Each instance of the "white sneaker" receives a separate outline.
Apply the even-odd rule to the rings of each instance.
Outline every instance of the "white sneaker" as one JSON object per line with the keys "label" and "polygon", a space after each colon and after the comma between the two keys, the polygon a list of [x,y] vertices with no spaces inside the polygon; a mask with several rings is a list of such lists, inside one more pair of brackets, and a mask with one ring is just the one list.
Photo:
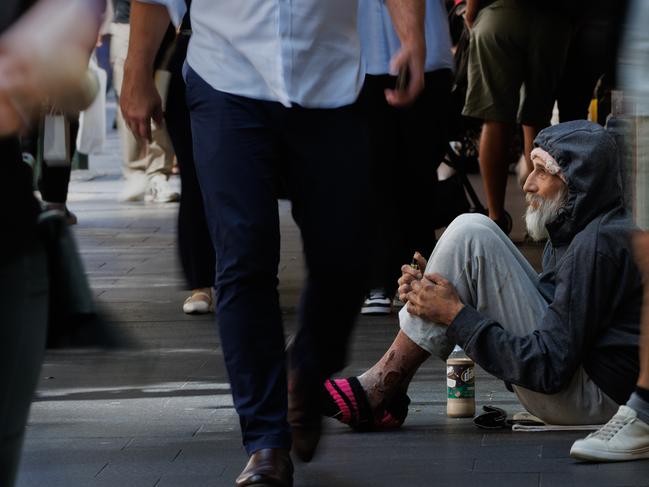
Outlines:
{"label": "white sneaker", "polygon": [[626,405],[622,405],[612,419],[598,430],[585,438],[575,441],[570,451],[570,456],[577,459],[591,461],[625,461],[643,459],[649,459],[649,425],[637,417],[636,411]]}
{"label": "white sneaker", "polygon": [[131,175],[126,179],[124,187],[119,196],[119,202],[130,202],[143,200],[147,184],[145,175],[137,173]]}
{"label": "white sneaker", "polygon": [[361,309],[361,314],[366,315],[385,315],[391,313],[392,301],[387,295],[384,289],[373,289],[366,298]]}
{"label": "white sneaker", "polygon": [[150,178],[146,189],[145,200],[147,202],[160,203],[177,202],[180,198],[180,194],[172,189],[166,177],[161,174],[157,174]]}
{"label": "white sneaker", "polygon": [[207,291],[201,290],[194,290],[190,296],[183,302],[183,311],[187,314],[204,314],[212,312],[212,301],[211,290]]}

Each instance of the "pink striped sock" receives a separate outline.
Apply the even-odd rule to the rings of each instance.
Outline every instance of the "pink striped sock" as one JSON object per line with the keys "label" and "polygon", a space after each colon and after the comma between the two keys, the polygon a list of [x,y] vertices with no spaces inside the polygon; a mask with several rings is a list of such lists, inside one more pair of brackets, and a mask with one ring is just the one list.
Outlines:
{"label": "pink striped sock", "polygon": [[[338,417],[337,419],[342,422],[348,424],[351,422],[351,412],[345,401],[331,383],[331,381],[327,380],[325,385],[327,390],[332,398],[333,398],[341,413],[342,413],[342,417]],[[338,386],[339,385],[337,380],[336,382]]]}

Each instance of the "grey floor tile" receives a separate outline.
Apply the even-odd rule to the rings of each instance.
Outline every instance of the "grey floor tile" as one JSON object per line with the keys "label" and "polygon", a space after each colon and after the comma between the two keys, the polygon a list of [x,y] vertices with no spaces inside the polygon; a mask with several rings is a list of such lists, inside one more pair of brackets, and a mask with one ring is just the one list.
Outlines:
{"label": "grey floor tile", "polygon": [[600,471],[596,468],[589,468],[583,464],[567,472],[545,472],[541,474],[541,479],[539,487],[606,487],[645,487],[649,486],[649,467],[646,471],[628,470],[614,472]]}

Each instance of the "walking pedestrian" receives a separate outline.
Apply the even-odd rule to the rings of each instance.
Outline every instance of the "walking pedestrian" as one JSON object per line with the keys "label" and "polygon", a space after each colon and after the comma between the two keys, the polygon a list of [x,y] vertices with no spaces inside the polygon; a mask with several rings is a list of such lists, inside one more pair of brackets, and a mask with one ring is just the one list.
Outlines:
{"label": "walking pedestrian", "polygon": [[541,129],[549,125],[559,83],[563,70],[570,37],[569,16],[558,2],[530,2],[523,0],[497,0],[493,1],[467,0],[465,19],[471,30],[468,63],[468,86],[463,115],[483,121],[479,152],[481,173],[483,178],[490,218],[508,235],[511,230],[511,222],[504,209],[509,158],[508,154],[512,145],[515,123],[521,123],[523,127],[525,160],[527,170],[521,178],[523,182],[532,170],[530,155],[535,137]]}
{"label": "walking pedestrian", "polygon": [[[191,117],[195,159],[210,231],[218,258],[216,284],[217,314],[223,350],[249,462],[237,480],[236,486],[292,485],[291,445],[300,460],[311,460],[320,436],[321,420],[317,395],[322,380],[344,365],[348,338],[363,297],[364,279],[355,277],[340,285],[339,275],[343,272],[362,277],[365,264],[358,259],[366,245],[367,160],[368,144],[366,125],[356,101],[364,78],[356,21],[358,2],[346,0],[302,0],[291,3],[252,0],[245,5],[194,0],[191,9],[192,34],[187,59],[187,96]],[[308,273],[300,309],[300,327],[290,354],[290,378],[287,382],[286,354],[277,289],[279,253],[279,222],[276,198],[280,174],[286,180],[294,216],[302,234]],[[399,106],[412,102],[423,88],[425,50],[423,30],[424,4],[421,0],[408,1],[386,0],[402,45],[391,64],[395,71],[408,68],[410,81],[403,91],[387,90],[388,102]],[[124,110],[128,125],[146,130],[151,115],[160,109],[153,99],[133,100],[135,117]],[[143,29],[129,54],[143,59],[142,66],[149,66],[153,51],[147,38],[147,29]],[[148,26],[169,19],[165,10],[149,4]],[[176,9],[185,3],[155,0]],[[152,74],[145,69],[133,83]]]}
{"label": "walking pedestrian", "polygon": [[[426,37],[425,86],[423,93],[410,107],[393,107],[385,99],[384,90],[395,86],[397,78],[390,73],[390,61],[400,46],[399,39],[392,25],[386,3],[375,0],[360,0],[358,21],[362,47],[367,65],[367,73],[360,101],[367,115],[370,129],[370,156],[372,192],[372,205],[368,215],[374,231],[374,255],[370,281],[370,290],[361,309],[362,314],[387,314],[391,313],[400,264],[409,261],[416,249],[429,256],[435,244],[435,221],[430,216],[431,203],[436,193],[437,177],[436,171],[442,159],[448,142],[447,131],[453,62],[447,16],[442,0],[426,0],[425,33]],[[421,187],[418,191],[411,191],[413,175],[417,175],[417,180]]]}
{"label": "walking pedestrian", "polygon": [[214,284],[216,260],[205,216],[205,211],[194,162],[192,140],[191,122],[185,96],[185,84],[182,74],[182,68],[185,60],[191,33],[190,15],[186,14],[178,32],[167,68],[171,74],[165,112],[165,123],[175,151],[180,169],[181,191],[178,218],[178,248],[184,275],[191,293],[183,303],[183,311],[188,314],[204,314],[213,311],[212,288]]}
{"label": "walking pedestrian", "polygon": [[[125,125],[119,110],[117,116],[117,124],[122,145],[122,168],[125,181],[125,185],[119,197],[121,201],[136,201],[144,199],[149,202],[162,203],[178,201],[180,196],[171,187],[168,180],[172,172],[174,153],[169,135],[164,125],[152,123],[150,139],[135,138]],[[110,54],[113,73],[113,84],[117,97],[121,96],[124,73],[124,64],[129,46],[129,29],[131,0],[112,0],[114,4],[114,18],[110,28],[111,36]]]}

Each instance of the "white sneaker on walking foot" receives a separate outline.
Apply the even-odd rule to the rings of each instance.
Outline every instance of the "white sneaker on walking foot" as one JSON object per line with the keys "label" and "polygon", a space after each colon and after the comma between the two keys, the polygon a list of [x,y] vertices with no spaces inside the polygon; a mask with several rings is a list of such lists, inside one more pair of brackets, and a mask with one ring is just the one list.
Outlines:
{"label": "white sneaker on walking foot", "polygon": [[180,197],[179,193],[173,190],[166,177],[161,174],[157,174],[151,177],[147,185],[145,197],[145,202],[162,203],[175,202],[179,201]]}
{"label": "white sneaker on walking foot", "polygon": [[598,430],[583,439],[575,441],[570,451],[570,456],[579,460],[596,461],[625,461],[643,459],[649,459],[649,425],[637,417],[636,411],[626,405],[622,405],[612,419]]}
{"label": "white sneaker on walking foot", "polygon": [[366,315],[385,315],[391,313],[392,305],[392,301],[383,289],[373,289],[366,298],[361,309],[361,314]]}
{"label": "white sneaker on walking foot", "polygon": [[192,291],[192,294],[183,302],[183,311],[187,314],[205,314],[213,311],[212,302],[211,289],[197,289]]}
{"label": "white sneaker on walking foot", "polygon": [[145,175],[140,173],[136,173],[129,176],[125,181],[123,189],[118,198],[120,202],[128,202],[139,201],[144,198],[147,183]]}

